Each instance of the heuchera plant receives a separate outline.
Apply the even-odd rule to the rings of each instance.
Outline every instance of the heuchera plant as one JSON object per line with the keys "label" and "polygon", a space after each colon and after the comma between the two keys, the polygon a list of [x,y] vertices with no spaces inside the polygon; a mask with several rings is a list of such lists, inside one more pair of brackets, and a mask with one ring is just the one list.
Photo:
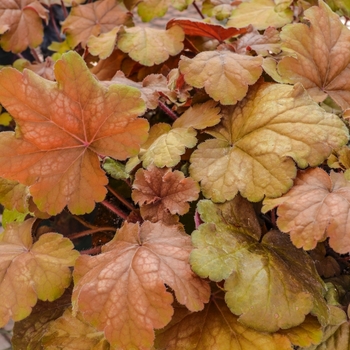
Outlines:
{"label": "heuchera plant", "polygon": [[[0,235],[0,328],[14,319],[13,349],[111,349],[292,350],[348,350],[350,345],[350,157],[348,121],[350,117],[350,31],[345,24],[350,17],[350,7],[347,1],[259,0],[238,1],[208,0],[202,2],[174,0],[119,1],[115,0],[2,0],[0,6],[0,39],[2,67],[0,71],[0,202],[4,208],[2,219],[4,230]],[[152,23],[165,14],[170,6],[182,11],[194,6],[199,16],[173,18],[162,28]]]}

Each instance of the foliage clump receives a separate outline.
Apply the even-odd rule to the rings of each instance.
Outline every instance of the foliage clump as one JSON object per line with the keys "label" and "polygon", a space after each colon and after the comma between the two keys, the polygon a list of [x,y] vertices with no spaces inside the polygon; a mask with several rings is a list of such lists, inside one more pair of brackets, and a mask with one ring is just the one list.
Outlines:
{"label": "foliage clump", "polygon": [[[0,200],[4,230],[0,235],[0,327],[14,319],[13,349],[170,349],[345,350],[350,348],[350,189],[349,111],[350,105],[350,31],[346,26],[350,13],[347,2],[251,0],[240,2],[206,0],[200,3],[194,1],[38,0],[3,0],[0,5],[0,130]],[[153,24],[172,7],[183,12],[193,6],[199,16],[172,18],[164,27]]]}

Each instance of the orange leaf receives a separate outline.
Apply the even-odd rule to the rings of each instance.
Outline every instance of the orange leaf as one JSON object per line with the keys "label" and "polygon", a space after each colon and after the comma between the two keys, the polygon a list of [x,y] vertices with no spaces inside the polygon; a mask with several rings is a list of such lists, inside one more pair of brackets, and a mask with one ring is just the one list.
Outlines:
{"label": "orange leaf", "polygon": [[22,74],[11,68],[5,68],[0,73],[0,101],[15,119],[18,127],[17,138],[13,132],[3,132],[0,136],[0,143],[2,151],[0,155],[0,176],[20,182],[30,187],[30,192],[39,209],[53,215],[59,213],[67,204],[70,211],[76,214],[80,214],[92,211],[96,202],[104,200],[106,192],[107,177],[100,167],[99,155],[110,156],[116,159],[123,160],[138,153],[139,145],[147,138],[148,122],[136,117],[144,112],[145,106],[137,89],[122,85],[114,85],[108,88],[102,87],[91,74],[80,56],[74,52],[68,52],[55,66],[56,83],[46,80],[27,70]]}
{"label": "orange leaf", "polygon": [[90,3],[83,5],[74,6],[69,15],[63,23],[62,21],[62,31],[66,34],[68,43],[74,48],[80,43],[85,48],[88,40],[91,35],[97,36],[100,34],[109,32],[116,27],[123,24],[128,25],[131,21],[131,13],[126,11],[114,0],[101,0],[96,2]]}
{"label": "orange leaf", "polygon": [[350,252],[350,217],[349,213],[350,209],[350,182],[344,178],[344,174],[340,173],[331,172],[330,177],[326,172],[319,168],[300,171],[291,190],[281,198],[271,199],[265,199],[263,211],[265,212],[274,207],[279,206],[277,212],[279,216],[277,223],[278,227],[284,232],[290,232],[290,236],[293,243],[296,247],[308,250],[315,248],[318,242],[330,238],[329,244],[336,251],[341,254]]}
{"label": "orange leaf", "polygon": [[216,39],[221,42],[227,39],[247,32],[246,28],[237,29],[232,27],[230,28],[226,28],[218,24],[206,23],[198,20],[183,18],[177,18],[175,19],[171,19],[167,24],[166,28],[168,29],[176,25],[180,26],[182,28],[186,35],[197,36],[202,36],[211,38]]}
{"label": "orange leaf", "polygon": [[100,330],[104,330],[107,340],[118,349],[150,349],[154,340],[154,334],[153,329],[163,328],[171,319],[173,312],[172,304],[173,297],[164,284],[172,288],[178,301],[192,311],[197,311],[203,309],[203,303],[208,301],[210,293],[208,284],[193,273],[189,264],[189,255],[192,249],[191,240],[178,226],[166,226],[161,223],[151,223],[147,220],[141,227],[137,224],[125,223],[123,227],[118,230],[114,239],[102,248],[103,253],[96,256],[81,256],[77,261],[74,272],[75,286],[72,299],[74,311],[80,311],[86,320]]}
{"label": "orange leaf", "polygon": [[14,320],[21,320],[28,316],[38,299],[52,301],[60,297],[69,285],[71,280],[71,274],[69,266],[73,266],[76,259],[79,254],[77,251],[72,251],[73,245],[71,241],[56,233],[47,233],[42,235],[36,243],[32,243],[31,229],[35,219],[31,219],[19,224],[8,224],[5,230],[0,236],[0,293],[1,297],[0,314],[0,327],[5,325],[11,316]]}
{"label": "orange leaf", "polygon": [[182,172],[176,170],[172,173],[171,169],[164,168],[160,169],[152,165],[146,170],[140,169],[136,172],[132,196],[133,200],[141,206],[141,214],[144,219],[154,222],[159,221],[169,222],[174,214],[178,214],[182,215],[188,212],[189,208],[188,201],[198,200],[199,186],[192,178],[186,178]]}
{"label": "orange leaf", "polygon": [[292,57],[284,57],[278,65],[278,71],[286,82],[301,82],[311,96],[318,102],[324,100],[328,94],[340,106],[345,109],[350,107],[350,52],[349,48],[350,32],[348,28],[343,24],[338,16],[321,0],[319,6],[315,6],[305,11],[305,18],[309,20],[310,24],[305,24],[299,23],[286,26],[282,29],[281,35],[283,51]]}
{"label": "orange leaf", "polygon": [[28,46],[34,48],[40,45],[43,40],[43,30],[42,19],[48,22],[48,11],[42,6],[38,0],[1,0],[0,9],[0,33],[1,37],[0,44],[5,51],[11,51],[15,53],[19,53],[25,50]]}

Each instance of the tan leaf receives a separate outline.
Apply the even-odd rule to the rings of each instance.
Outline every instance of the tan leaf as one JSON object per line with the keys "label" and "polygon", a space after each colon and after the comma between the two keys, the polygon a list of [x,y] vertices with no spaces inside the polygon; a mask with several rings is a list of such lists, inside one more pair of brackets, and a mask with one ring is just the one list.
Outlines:
{"label": "tan leaf", "polygon": [[154,222],[158,221],[169,222],[169,215],[173,215],[178,214],[183,215],[188,212],[189,208],[188,202],[198,199],[199,189],[199,185],[191,178],[186,178],[182,172],[165,168],[160,169],[152,165],[146,170],[140,169],[136,172],[133,186],[132,199],[141,206],[141,214],[144,219]]}
{"label": "tan leaf", "polygon": [[115,47],[117,36],[118,31],[120,30],[121,26],[117,26],[110,31],[105,33],[100,34],[99,36],[91,35],[87,41],[87,45],[91,54],[95,56],[99,56],[100,59],[105,59],[111,55]]}
{"label": "tan leaf", "polygon": [[73,6],[69,15],[62,24],[62,31],[67,35],[67,41],[73,49],[80,43],[85,48],[88,40],[91,35],[97,36],[100,34],[109,32],[118,26],[123,24],[127,25],[131,23],[131,13],[127,12],[114,0],[101,0],[99,1],[82,5]]}
{"label": "tan leaf", "polygon": [[196,311],[203,309],[204,302],[208,302],[210,292],[208,284],[199,278],[191,271],[189,263],[189,255],[192,249],[190,237],[183,232],[178,226],[166,226],[161,223],[151,223],[146,220],[141,227],[137,224],[125,223],[123,227],[118,230],[114,239],[102,248],[102,254],[95,256],[81,256],[77,261],[74,272],[75,286],[72,299],[75,312],[79,310],[84,316],[85,320],[104,332],[111,345],[117,348],[132,349],[148,349],[152,346],[154,338],[153,329],[163,328],[171,319],[173,312],[172,304],[173,300],[172,294],[168,292],[164,284],[172,288],[179,303],[185,305],[189,310]]}
{"label": "tan leaf", "polygon": [[255,57],[240,55],[227,50],[220,51],[211,51],[201,52],[192,59],[182,56],[179,65],[179,69],[184,75],[185,81],[189,84],[197,88],[205,88],[205,91],[216,101],[220,101],[221,104],[228,105],[233,105],[238,101],[243,99],[248,90],[248,85],[254,84],[258,79],[262,72],[262,57]]}
{"label": "tan leaf", "polygon": [[350,72],[349,68],[350,60],[350,50],[348,49],[350,40],[350,31],[341,21],[339,17],[321,0],[319,6],[315,6],[304,12],[305,18],[310,22],[307,24],[299,23],[290,25],[283,28],[280,35],[282,40],[282,47],[283,51],[292,57],[284,57],[278,65],[278,71],[281,75],[284,81],[293,83],[301,82],[308,92],[315,100],[319,102],[325,99],[328,94],[340,106],[345,109],[350,107]]}
{"label": "tan leaf", "polygon": [[336,251],[341,254],[350,252],[350,182],[345,179],[342,173],[331,172],[330,176],[323,170],[318,168],[299,172],[292,189],[281,198],[265,200],[263,210],[264,212],[278,205],[278,216],[277,225],[284,232],[289,232],[292,242],[296,247],[308,250],[315,248],[318,242],[322,241],[329,237],[329,244]]}
{"label": "tan leaf", "polygon": [[21,184],[16,181],[11,181],[0,177],[0,203],[6,208],[10,210],[14,209],[18,211],[23,213],[27,211],[28,207],[29,191],[27,186]]}
{"label": "tan leaf", "polygon": [[11,51],[15,53],[19,53],[25,50],[28,46],[34,48],[40,45],[43,40],[43,29],[42,20],[48,21],[48,11],[42,6],[38,0],[1,0],[0,5],[0,33],[1,37],[0,44],[5,51]]}
{"label": "tan leaf", "polygon": [[151,28],[136,27],[130,28],[125,28],[125,33],[120,34],[117,44],[119,49],[128,54],[134,60],[146,66],[152,66],[156,64],[159,64],[167,60],[170,56],[174,56],[180,53],[183,48],[184,33],[180,26],[175,26],[167,30]]}

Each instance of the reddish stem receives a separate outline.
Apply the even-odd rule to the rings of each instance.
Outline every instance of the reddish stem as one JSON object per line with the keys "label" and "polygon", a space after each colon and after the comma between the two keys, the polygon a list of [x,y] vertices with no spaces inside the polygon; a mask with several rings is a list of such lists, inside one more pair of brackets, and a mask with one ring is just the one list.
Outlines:
{"label": "reddish stem", "polygon": [[31,54],[32,54],[34,58],[37,63],[42,63],[41,60],[36,51],[34,48],[30,48]]}
{"label": "reddish stem", "polygon": [[121,210],[110,203],[107,201],[105,200],[100,203],[103,205],[108,209],[114,213],[118,216],[125,220],[127,220],[127,215],[122,211]]}
{"label": "reddish stem", "polygon": [[72,234],[67,237],[71,240],[72,240],[87,236],[98,232],[105,231],[116,231],[116,228],[112,227],[100,227],[102,228],[87,230]]}
{"label": "reddish stem", "polygon": [[129,209],[132,211],[136,210],[135,209],[135,207],[122,196],[117,193],[114,189],[109,186],[107,186],[107,189],[121,202]]}
{"label": "reddish stem", "polygon": [[271,212],[271,224],[274,226],[272,227],[276,227],[276,209],[272,209]]}
{"label": "reddish stem", "polygon": [[53,25],[54,30],[56,34],[58,41],[62,42],[62,39],[60,35],[60,32],[57,26],[54,16],[52,8],[50,6],[50,18]]}
{"label": "reddish stem", "polygon": [[198,13],[203,20],[205,18],[201,11],[198,7],[195,1],[194,0],[193,5]]}
{"label": "reddish stem", "polygon": [[64,17],[67,18],[68,14],[68,12],[64,4],[63,0],[61,0],[61,5],[63,12]]}
{"label": "reddish stem", "polygon": [[158,104],[161,109],[173,120],[177,120],[178,116],[167,106],[166,105],[166,104],[160,101],[158,101]]}
{"label": "reddish stem", "polygon": [[101,246],[96,246],[98,247],[95,247],[85,250],[80,251],[81,254],[84,255],[96,255],[101,253]]}

